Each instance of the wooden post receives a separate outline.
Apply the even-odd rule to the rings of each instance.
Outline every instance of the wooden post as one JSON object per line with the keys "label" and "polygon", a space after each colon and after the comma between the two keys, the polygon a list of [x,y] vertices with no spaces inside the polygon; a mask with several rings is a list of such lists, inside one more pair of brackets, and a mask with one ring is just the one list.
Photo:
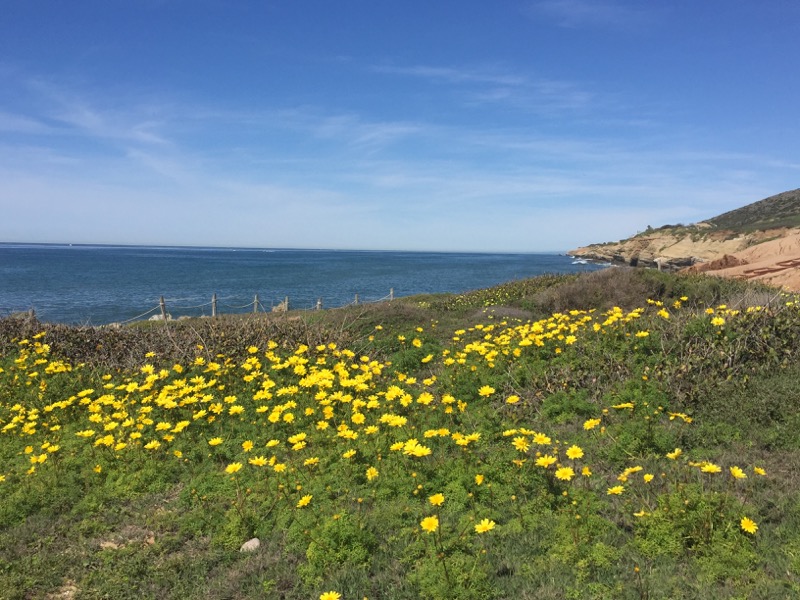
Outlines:
{"label": "wooden post", "polygon": [[289,299],[287,295],[284,299],[284,311],[287,312],[288,312],[289,308]]}
{"label": "wooden post", "polygon": [[167,315],[165,303],[165,299],[162,295],[160,298],[160,308],[161,310],[162,320],[167,321]]}
{"label": "wooden post", "polygon": [[258,294],[255,294],[253,306],[253,313],[257,313],[258,312],[258,308],[259,302]]}
{"label": "wooden post", "polygon": [[390,288],[389,300],[392,301],[394,298],[394,289],[392,288]]}
{"label": "wooden post", "polygon": [[355,297],[354,304],[357,305],[359,304],[359,298],[358,294],[355,294]]}
{"label": "wooden post", "polygon": [[28,312],[28,316],[31,321],[34,321],[36,318],[35,314],[35,310],[34,308],[30,308]]}
{"label": "wooden post", "polygon": [[216,317],[217,315],[217,296],[215,292],[212,297],[212,317]]}
{"label": "wooden post", "polygon": [[316,310],[321,310],[322,308],[322,299],[320,298],[318,298],[316,304]]}

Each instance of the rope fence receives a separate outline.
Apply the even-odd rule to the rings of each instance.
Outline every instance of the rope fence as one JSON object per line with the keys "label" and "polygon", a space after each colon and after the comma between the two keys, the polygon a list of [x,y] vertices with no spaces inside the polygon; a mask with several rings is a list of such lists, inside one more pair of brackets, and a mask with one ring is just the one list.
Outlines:
{"label": "rope fence", "polygon": [[[219,299],[214,293],[210,301],[197,304],[180,304],[190,302],[194,299],[180,298],[167,298],[161,296],[157,305],[135,316],[113,323],[117,325],[122,325],[146,319],[169,321],[174,319],[170,311],[195,311],[211,306],[211,317],[216,317],[221,314],[220,308],[232,311],[248,311],[254,313],[281,313],[290,311],[290,300],[287,295],[279,302],[268,307],[263,304],[256,293],[252,301],[245,304],[226,304],[219,300],[233,300],[236,296],[227,296]],[[341,308],[366,304],[372,304],[390,301],[394,300],[394,288],[391,288],[388,295],[375,300],[363,300],[358,294],[354,294],[354,300],[348,303],[331,308]],[[291,311],[315,311],[324,309],[322,298],[318,298],[309,308],[291,306]],[[26,311],[29,318],[35,318],[36,314],[33,307]],[[180,315],[183,316],[207,316],[203,315]]]}
{"label": "rope fence", "polygon": [[[209,302],[185,306],[174,303],[190,301],[186,299],[167,299],[161,296],[159,300],[159,304],[139,315],[119,322],[119,324],[125,324],[142,319],[150,315],[149,320],[173,320],[170,310],[175,311],[195,310],[211,306],[211,318],[220,315],[220,308],[237,311],[250,310],[254,313],[265,312],[288,312],[290,309],[289,296],[267,308],[260,300],[257,293],[252,301],[242,305],[234,305],[222,303],[215,293]],[[375,300],[363,300],[355,293],[354,300],[337,308],[341,308],[363,304],[369,304],[385,302],[394,300],[394,288],[391,288],[388,295]],[[291,310],[311,311],[324,309],[322,299],[320,298],[309,308],[292,307]],[[234,299],[232,295],[221,299],[226,300]]]}

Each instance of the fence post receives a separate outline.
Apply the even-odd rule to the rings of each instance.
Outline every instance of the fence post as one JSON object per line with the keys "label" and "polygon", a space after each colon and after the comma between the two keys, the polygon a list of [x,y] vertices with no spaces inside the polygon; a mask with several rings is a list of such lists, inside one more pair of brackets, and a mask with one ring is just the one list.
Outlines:
{"label": "fence post", "polygon": [[215,292],[212,297],[212,317],[216,317],[217,315],[217,296]]}
{"label": "fence post", "polygon": [[253,313],[257,313],[258,311],[258,307],[259,301],[258,294],[255,294],[253,305]]}
{"label": "fence post", "polygon": [[288,296],[285,296],[284,301],[284,307],[285,312],[288,312],[289,310],[289,300]]}
{"label": "fence post", "polygon": [[394,298],[394,289],[392,288],[390,288],[389,300],[392,301]]}
{"label": "fence post", "polygon": [[322,308],[322,299],[320,298],[318,298],[316,304],[316,310],[321,310]]}
{"label": "fence post", "polygon": [[354,304],[357,305],[359,304],[359,298],[358,294],[355,294],[355,297]]}
{"label": "fence post", "polygon": [[167,315],[165,303],[165,299],[162,295],[160,298],[160,306],[162,318],[166,323],[167,320]]}

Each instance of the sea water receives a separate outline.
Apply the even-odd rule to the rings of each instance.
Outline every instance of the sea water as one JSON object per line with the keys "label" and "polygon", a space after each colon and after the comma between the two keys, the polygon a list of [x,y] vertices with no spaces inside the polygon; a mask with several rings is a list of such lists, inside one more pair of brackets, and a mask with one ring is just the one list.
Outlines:
{"label": "sea water", "polygon": [[268,311],[288,297],[290,309],[335,308],[358,300],[365,302],[424,293],[463,292],[544,274],[580,272],[600,268],[596,265],[582,264],[563,254],[516,254],[215,248],[14,244],[0,244],[0,317],[33,309],[41,321],[97,325],[160,316],[160,297],[164,298],[166,310],[172,317],[210,315],[212,296],[216,294],[218,313],[251,312],[258,296],[258,310]]}

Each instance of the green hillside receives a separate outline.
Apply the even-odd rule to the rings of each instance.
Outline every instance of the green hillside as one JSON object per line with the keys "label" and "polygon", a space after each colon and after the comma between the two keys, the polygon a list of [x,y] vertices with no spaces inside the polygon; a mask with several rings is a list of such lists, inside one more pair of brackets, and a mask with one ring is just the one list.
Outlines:
{"label": "green hillside", "polygon": [[[47,325],[25,316],[0,318],[0,599],[275,600],[725,599],[800,598],[800,303],[774,289],[742,282],[615,267],[579,276],[547,276],[457,295],[428,295],[325,311],[143,323],[120,329]],[[261,542],[253,552],[239,550],[252,537]]]}
{"label": "green hillside", "polygon": [[726,213],[705,221],[719,229],[729,230],[744,233],[759,230],[765,230],[783,227],[800,227],[800,189],[795,190],[784,192]]}

